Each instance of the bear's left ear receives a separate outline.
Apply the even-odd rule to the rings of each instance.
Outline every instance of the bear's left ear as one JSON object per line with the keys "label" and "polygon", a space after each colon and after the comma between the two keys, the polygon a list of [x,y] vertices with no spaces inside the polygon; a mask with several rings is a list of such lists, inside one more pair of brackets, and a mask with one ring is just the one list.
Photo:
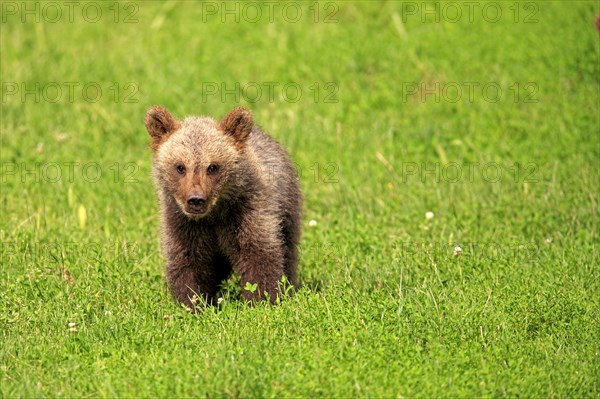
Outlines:
{"label": "bear's left ear", "polygon": [[219,128],[226,134],[233,137],[239,147],[243,147],[253,127],[253,117],[250,111],[244,108],[234,108],[219,124]]}
{"label": "bear's left ear", "polygon": [[159,106],[152,106],[147,112],[145,119],[145,126],[151,138],[151,147],[155,152],[161,144],[175,131],[180,128],[180,122],[173,118],[166,108]]}

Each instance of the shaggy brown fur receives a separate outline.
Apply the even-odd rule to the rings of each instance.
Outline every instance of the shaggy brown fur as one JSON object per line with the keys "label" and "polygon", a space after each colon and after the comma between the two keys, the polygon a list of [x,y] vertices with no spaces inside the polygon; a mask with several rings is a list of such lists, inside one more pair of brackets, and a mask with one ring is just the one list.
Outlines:
{"label": "shaggy brown fur", "polygon": [[301,196],[295,171],[289,158],[280,145],[255,126],[250,112],[242,108],[233,109],[220,123],[208,117],[188,117],[181,122],[173,118],[165,108],[155,106],[148,110],[145,121],[154,154],[153,173],[161,210],[162,243],[167,262],[168,283],[175,297],[189,307],[194,307],[196,293],[208,303],[213,303],[221,282],[234,270],[241,278],[242,289],[249,283],[258,285],[255,292],[243,289],[244,298],[252,301],[263,299],[266,291],[273,302],[278,296],[279,284],[284,274],[292,285],[296,285],[297,246],[300,235]]}

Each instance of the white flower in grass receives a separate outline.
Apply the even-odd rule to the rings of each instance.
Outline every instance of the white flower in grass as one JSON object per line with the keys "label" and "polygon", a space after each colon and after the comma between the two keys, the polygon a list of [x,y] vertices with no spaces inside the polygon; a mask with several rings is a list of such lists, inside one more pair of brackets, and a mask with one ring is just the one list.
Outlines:
{"label": "white flower in grass", "polygon": [[429,211],[425,213],[425,218],[428,220],[430,220],[434,218],[434,213],[430,211]]}
{"label": "white flower in grass", "polygon": [[318,226],[317,225],[317,221],[315,220],[310,220],[309,222],[309,226],[312,227]]}
{"label": "white flower in grass", "polygon": [[224,299],[221,297],[220,296],[217,300],[217,304],[220,304],[224,302]]}
{"label": "white flower in grass", "polygon": [[454,251],[454,256],[458,256],[462,255],[462,248],[459,246],[455,246]]}
{"label": "white flower in grass", "polygon": [[112,312],[110,310],[106,310],[104,313],[105,317],[106,316],[112,315]]}

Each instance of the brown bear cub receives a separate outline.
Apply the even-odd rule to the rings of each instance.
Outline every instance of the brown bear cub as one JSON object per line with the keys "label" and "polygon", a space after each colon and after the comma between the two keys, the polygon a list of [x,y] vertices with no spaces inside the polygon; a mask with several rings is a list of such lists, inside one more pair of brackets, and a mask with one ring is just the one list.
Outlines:
{"label": "brown bear cub", "polygon": [[[252,114],[244,108],[235,108],[220,122],[207,117],[188,117],[181,121],[174,119],[165,108],[155,106],[148,110],[145,121],[154,153],[153,174],[160,205],[163,251],[167,259],[167,277],[174,297],[192,309],[197,304],[197,296],[212,304],[222,282],[234,271],[241,277],[243,296],[248,300],[253,301],[265,298],[265,292],[272,302],[277,298],[283,275],[292,285],[296,285],[297,246],[300,235],[301,195],[295,170],[289,157],[280,145],[254,125]],[[244,289],[249,282],[255,290]]]}

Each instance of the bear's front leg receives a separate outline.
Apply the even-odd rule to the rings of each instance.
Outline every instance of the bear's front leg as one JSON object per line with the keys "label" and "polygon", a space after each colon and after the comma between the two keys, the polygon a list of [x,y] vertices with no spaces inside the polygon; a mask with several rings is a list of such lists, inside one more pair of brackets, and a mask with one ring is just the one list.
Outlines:
{"label": "bear's front leg", "polygon": [[[252,302],[265,298],[265,292],[267,293],[271,302],[275,302],[279,294],[279,285],[284,274],[284,244],[278,233],[278,224],[276,220],[264,215],[252,215],[255,217],[247,217],[239,230],[238,237],[239,252],[234,264],[235,272],[241,277],[242,294],[244,298]],[[250,288],[256,284],[255,289]]]}
{"label": "bear's front leg", "polygon": [[169,262],[167,267],[168,281],[171,290],[175,297],[189,308],[194,309],[204,303],[211,305],[215,303],[215,299],[221,283],[228,276],[231,269],[227,262],[222,259],[218,255],[213,257],[197,259],[187,259],[183,261],[180,259],[174,259]]}
{"label": "bear's front leg", "polygon": [[167,277],[169,288],[176,299],[190,309],[194,309],[199,299],[197,296],[201,295],[201,291],[197,281],[195,273],[192,267],[172,261],[167,264]]}

